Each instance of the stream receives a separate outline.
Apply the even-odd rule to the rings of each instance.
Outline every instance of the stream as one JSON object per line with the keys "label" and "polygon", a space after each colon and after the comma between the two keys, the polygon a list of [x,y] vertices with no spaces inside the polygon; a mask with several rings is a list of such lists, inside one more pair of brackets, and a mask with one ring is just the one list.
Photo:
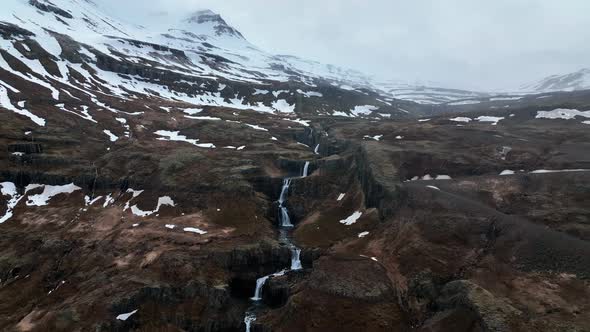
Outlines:
{"label": "stream", "polygon": [[291,236],[294,226],[291,221],[288,210],[285,204],[287,201],[289,190],[292,180],[304,178],[308,176],[310,162],[306,161],[300,177],[288,177],[284,179],[278,201],[279,215],[278,225],[279,231],[279,242],[289,248],[291,252],[291,264],[289,269],[284,269],[275,273],[261,277],[257,279],[254,294],[250,299],[254,304],[246,313],[244,320],[246,328],[246,332],[250,332],[252,322],[256,321],[256,309],[260,304],[262,300],[262,291],[265,284],[272,277],[282,276],[291,271],[301,270],[302,266],[300,258],[301,250],[294,243]]}

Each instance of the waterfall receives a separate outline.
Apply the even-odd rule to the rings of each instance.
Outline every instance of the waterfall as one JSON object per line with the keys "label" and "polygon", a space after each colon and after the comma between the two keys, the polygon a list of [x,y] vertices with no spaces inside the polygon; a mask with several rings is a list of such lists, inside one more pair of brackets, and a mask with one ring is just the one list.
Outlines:
{"label": "waterfall", "polygon": [[258,279],[257,279],[256,283],[256,287],[254,296],[250,299],[254,301],[258,301],[262,300],[262,296],[261,298],[262,293],[262,289],[264,285],[270,276],[269,274],[269,276],[265,276]]}
{"label": "waterfall", "polygon": [[301,249],[298,248],[294,246],[291,249],[291,255],[292,253],[291,262],[291,270],[298,270],[302,269],[302,265],[300,259],[300,257]]}
{"label": "waterfall", "polygon": [[286,200],[286,197],[288,193],[289,187],[291,183],[291,179],[289,178],[287,178],[283,180],[283,184],[281,192],[279,198],[278,202],[279,202],[281,206]]}
{"label": "waterfall", "polygon": [[287,208],[283,205],[286,202],[287,196],[291,182],[291,178],[287,178],[283,180],[283,186],[278,200],[279,204],[279,221],[281,227],[292,227],[295,226],[291,223]]}
{"label": "waterfall", "polygon": [[[279,272],[256,279],[256,286],[254,294],[251,300],[255,302],[259,302],[262,301],[262,291],[264,286],[269,279],[274,276],[281,276],[290,271],[295,271],[303,269],[300,257],[301,255],[301,249],[295,246],[288,235],[290,233],[290,229],[294,227],[290,219],[288,210],[285,204],[287,200],[292,179],[288,177],[284,179],[278,201],[279,206],[279,239],[290,248],[291,254],[291,264],[289,270],[283,270]],[[246,312],[246,315],[244,321],[246,328],[246,332],[250,332],[252,322],[256,321],[256,315],[252,308]],[[307,177],[309,174],[310,161],[306,161],[303,167],[301,178]],[[314,152],[319,155],[319,143],[315,148]]]}
{"label": "waterfall", "polygon": [[270,277],[277,276],[283,276],[288,271],[286,270],[281,270],[279,272],[259,278],[256,282],[256,286],[255,293],[251,300],[256,301],[256,302],[262,300],[262,289],[265,284]]}
{"label": "waterfall", "polygon": [[247,313],[244,319],[244,321],[246,328],[246,332],[250,332],[251,330],[251,325],[253,321],[256,321],[256,316],[252,313]]}
{"label": "waterfall", "polygon": [[287,208],[283,206],[280,206],[280,225],[283,227],[293,227],[295,226],[291,223]]}
{"label": "waterfall", "polygon": [[302,176],[302,177],[306,177],[308,176],[308,172],[310,163],[308,160],[307,163],[306,161],[303,169]]}
{"label": "waterfall", "polygon": [[319,155],[319,150],[320,144],[317,144],[314,150],[314,153],[317,155]]}

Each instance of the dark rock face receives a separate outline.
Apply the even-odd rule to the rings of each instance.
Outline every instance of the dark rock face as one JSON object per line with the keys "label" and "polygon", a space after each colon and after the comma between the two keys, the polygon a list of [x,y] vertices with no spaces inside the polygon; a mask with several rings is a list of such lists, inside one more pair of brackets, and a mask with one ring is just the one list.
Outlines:
{"label": "dark rock face", "polygon": [[[139,328],[144,320],[170,321],[180,328],[188,330],[207,331],[238,331],[243,317],[239,303],[234,303],[226,289],[199,284],[192,283],[180,288],[158,287],[148,287],[140,289],[137,293],[112,305],[111,311],[115,317],[118,313],[127,313],[140,308],[129,320],[109,325],[102,325],[101,329],[108,330],[126,328]],[[191,311],[199,307],[202,311],[199,317]],[[171,310],[160,311],[156,309],[160,306],[170,307]],[[202,319],[201,316],[208,316],[215,317],[215,319]]]}
{"label": "dark rock face", "polygon": [[365,301],[378,301],[389,297],[393,297],[394,292],[389,280],[386,276],[385,269],[379,269],[378,264],[370,259],[359,257],[333,257],[320,259],[314,268],[308,280],[309,287],[315,291],[328,293],[330,295],[357,299]]}
{"label": "dark rock face", "polygon": [[36,154],[43,153],[42,145],[38,143],[18,143],[14,144],[10,144],[8,147],[8,152],[18,152],[28,154]]}
{"label": "dark rock face", "polygon": [[477,317],[477,321],[481,322],[481,328],[485,331],[506,331],[510,330],[510,322],[522,313],[503,300],[495,298],[491,293],[480,287],[468,281],[462,280],[458,280],[445,285],[437,302],[438,307],[443,310],[446,310],[458,308],[467,310]]}
{"label": "dark rock face", "polygon": [[64,10],[51,4],[43,3],[42,1],[36,0],[29,0],[29,4],[37,8],[42,11],[55,14],[68,19],[72,19],[73,17],[71,14]]}
{"label": "dark rock face", "polygon": [[6,22],[0,22],[0,35],[4,38],[9,38],[17,36],[25,37],[34,35],[33,33],[25,29],[23,29],[13,24]]}

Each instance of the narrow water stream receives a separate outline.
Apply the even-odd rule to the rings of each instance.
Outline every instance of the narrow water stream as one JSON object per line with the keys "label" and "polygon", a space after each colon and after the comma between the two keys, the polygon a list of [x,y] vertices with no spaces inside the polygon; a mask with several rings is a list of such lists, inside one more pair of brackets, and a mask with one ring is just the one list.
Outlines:
{"label": "narrow water stream", "polygon": [[250,332],[252,322],[256,321],[256,309],[262,300],[262,290],[266,282],[273,277],[282,276],[291,271],[302,270],[302,264],[300,259],[301,249],[296,246],[293,242],[291,235],[294,226],[291,221],[287,207],[285,206],[288,196],[289,188],[293,180],[303,178],[308,176],[310,162],[306,161],[300,177],[288,177],[283,180],[283,185],[278,199],[279,217],[278,223],[279,229],[279,242],[289,248],[291,252],[291,265],[289,269],[285,269],[272,274],[261,277],[257,279],[254,294],[250,299],[254,305],[246,313],[244,320],[246,328],[246,332]]}

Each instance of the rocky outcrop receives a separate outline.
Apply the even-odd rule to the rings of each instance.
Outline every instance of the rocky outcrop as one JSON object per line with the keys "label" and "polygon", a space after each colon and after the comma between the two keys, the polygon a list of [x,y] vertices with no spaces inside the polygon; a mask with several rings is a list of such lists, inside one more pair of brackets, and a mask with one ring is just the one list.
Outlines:
{"label": "rocky outcrop", "polygon": [[363,144],[355,151],[355,161],[357,169],[357,175],[365,195],[365,203],[367,207],[373,207],[377,208],[381,219],[385,219],[392,216],[399,206],[405,195],[402,188],[399,184],[399,176],[396,169],[385,160],[388,151],[379,149],[375,144]]}
{"label": "rocky outcrop", "polygon": [[[152,321],[173,322],[177,327],[187,330],[210,332],[219,331],[238,331],[242,321],[240,306],[230,295],[228,289],[222,286],[217,287],[193,282],[183,287],[172,287],[164,286],[144,287],[128,298],[119,301],[111,306],[111,310],[113,317],[121,313],[128,313],[138,309],[136,314],[132,315],[127,321],[119,321],[103,324],[100,329],[109,330],[125,330],[140,326],[142,321]],[[171,310],[153,311],[146,307],[151,303],[176,309]],[[190,308],[198,309],[200,311],[194,311]]]}
{"label": "rocky outcrop", "polygon": [[310,288],[320,292],[327,293],[331,295],[357,299],[367,301],[377,301],[394,296],[394,290],[389,279],[387,278],[385,270],[372,260],[367,258],[359,257],[333,256],[319,259],[307,281]]}
{"label": "rocky outcrop", "polygon": [[[522,314],[521,312],[504,300],[495,296],[491,293],[483,288],[467,280],[458,280],[449,283],[442,288],[441,295],[437,301],[437,306],[443,310],[457,309],[466,310],[475,316],[478,321],[482,331],[489,331],[498,332],[511,331],[511,321]],[[440,320],[440,317],[435,318]]]}
{"label": "rocky outcrop", "polygon": [[35,35],[31,32],[25,29],[21,28],[16,25],[6,22],[0,22],[0,36],[1,36],[6,39],[16,36],[24,37],[28,36],[32,36]]}
{"label": "rocky outcrop", "polygon": [[15,143],[13,144],[9,144],[8,147],[8,152],[18,152],[28,154],[34,154],[43,153],[43,148],[41,144],[39,143]]}
{"label": "rocky outcrop", "polygon": [[42,11],[55,14],[68,19],[72,19],[73,17],[71,14],[64,10],[51,4],[44,3],[38,0],[29,0],[29,5],[33,6]]}

